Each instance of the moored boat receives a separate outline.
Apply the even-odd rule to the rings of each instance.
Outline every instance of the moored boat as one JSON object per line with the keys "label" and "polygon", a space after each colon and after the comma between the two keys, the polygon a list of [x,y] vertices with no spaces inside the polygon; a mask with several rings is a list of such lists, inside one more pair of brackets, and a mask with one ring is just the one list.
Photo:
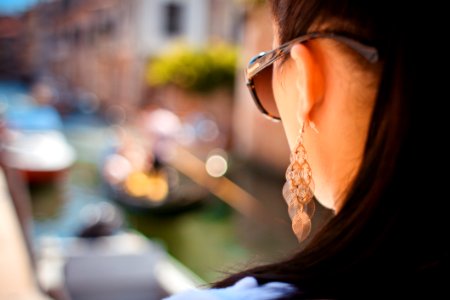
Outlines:
{"label": "moored boat", "polygon": [[62,122],[58,113],[52,106],[42,106],[28,105],[30,106],[10,107],[5,110],[2,117],[4,123],[1,136],[1,151],[3,164],[8,167],[18,170],[23,174],[27,181],[34,183],[41,183],[56,180],[64,175],[68,171],[75,161],[76,156],[75,151],[72,146],[68,143],[62,130]]}

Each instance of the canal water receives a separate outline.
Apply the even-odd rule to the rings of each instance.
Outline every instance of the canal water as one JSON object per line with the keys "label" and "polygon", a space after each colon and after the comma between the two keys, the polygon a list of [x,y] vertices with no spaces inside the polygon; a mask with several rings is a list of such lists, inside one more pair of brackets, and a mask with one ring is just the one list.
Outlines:
{"label": "canal water", "polygon": [[92,115],[75,115],[65,118],[65,133],[68,140],[76,149],[78,158],[65,181],[57,185],[35,186],[31,188],[34,223],[34,235],[38,237],[46,235],[69,236],[76,235],[82,228],[85,214],[94,203],[107,202],[117,206],[123,213],[125,226],[138,231],[153,240],[158,242],[170,253],[195,273],[208,282],[221,278],[224,272],[234,271],[253,264],[272,261],[291,253],[297,243],[290,230],[280,193],[281,181],[274,178],[263,176],[263,172],[258,171],[235,159],[228,175],[236,178],[236,183],[270,205],[271,211],[275,211],[274,220],[251,220],[238,213],[214,195],[209,194],[198,204],[182,211],[166,214],[155,213],[150,210],[142,210],[127,206],[110,199],[101,179],[99,166],[112,136],[111,128],[100,119]]}

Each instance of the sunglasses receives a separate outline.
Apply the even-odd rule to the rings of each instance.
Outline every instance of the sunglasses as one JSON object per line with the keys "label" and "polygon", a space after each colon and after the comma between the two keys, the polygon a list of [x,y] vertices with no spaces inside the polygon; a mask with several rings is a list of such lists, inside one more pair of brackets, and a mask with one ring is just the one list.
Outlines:
{"label": "sunglasses", "polygon": [[270,119],[280,121],[280,115],[275,100],[272,85],[272,81],[273,63],[277,60],[289,54],[291,49],[295,44],[305,42],[309,40],[320,38],[328,38],[336,40],[344,44],[355,51],[371,63],[377,62],[379,58],[378,52],[375,47],[368,46],[348,37],[332,33],[324,33],[314,32],[302,36],[288,42],[273,50],[266,52],[262,52],[251,59],[246,70],[246,75],[247,85],[256,105],[261,112]]}

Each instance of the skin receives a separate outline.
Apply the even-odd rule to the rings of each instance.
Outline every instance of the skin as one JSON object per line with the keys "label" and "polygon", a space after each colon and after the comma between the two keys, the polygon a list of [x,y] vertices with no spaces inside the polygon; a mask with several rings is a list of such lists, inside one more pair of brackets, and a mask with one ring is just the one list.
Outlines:
{"label": "skin", "polygon": [[[370,70],[363,70],[348,53],[344,53],[336,44],[337,42],[324,39],[318,39],[302,44],[298,44],[293,47],[290,53],[290,57],[283,63],[277,62],[274,67],[273,84],[275,97],[290,148],[294,150],[303,123],[304,127],[303,140],[313,175],[315,197],[324,206],[338,212],[345,196],[345,192],[353,180],[361,162],[376,94],[376,86],[377,76]],[[275,38],[274,47],[280,45]]]}

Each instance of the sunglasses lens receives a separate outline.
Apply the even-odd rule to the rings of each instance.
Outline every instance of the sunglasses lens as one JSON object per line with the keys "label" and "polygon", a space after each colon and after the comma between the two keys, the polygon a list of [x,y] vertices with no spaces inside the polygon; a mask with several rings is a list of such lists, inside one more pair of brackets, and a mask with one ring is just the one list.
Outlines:
{"label": "sunglasses lens", "polygon": [[259,100],[262,107],[269,116],[276,118],[280,117],[275,101],[273,93],[272,84],[272,64],[256,74],[253,79],[253,81],[255,88],[256,94]]}

